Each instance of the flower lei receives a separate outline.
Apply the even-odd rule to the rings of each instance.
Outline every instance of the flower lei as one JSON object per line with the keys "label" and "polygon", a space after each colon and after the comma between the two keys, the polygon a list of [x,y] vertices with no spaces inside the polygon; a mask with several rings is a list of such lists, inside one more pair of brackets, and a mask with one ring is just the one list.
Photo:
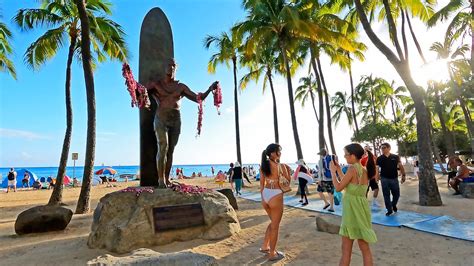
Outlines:
{"label": "flower lei", "polygon": [[125,85],[126,85],[131,97],[131,106],[134,107],[136,106],[140,108],[149,108],[151,103],[150,102],[146,88],[135,80],[132,72],[130,67],[127,63],[123,63],[122,71],[122,75],[125,79]]}
{"label": "flower lei", "polygon": [[152,193],[154,192],[154,188],[152,187],[130,187],[120,190],[120,192],[132,192],[136,194],[136,197],[139,197],[141,193],[145,192]]}
{"label": "flower lei", "polygon": [[200,93],[198,93],[196,99],[197,97],[198,107],[198,115],[197,132],[197,136],[200,136],[201,132],[202,125],[203,113],[203,107],[202,94]]}
{"label": "flower lei", "polygon": [[211,192],[213,190],[197,186],[188,185],[176,182],[173,182],[171,185],[171,189],[176,192],[184,193],[189,194],[199,194],[207,192]]}
{"label": "flower lei", "polygon": [[[203,106],[202,93],[198,93],[196,99],[198,103],[198,118],[197,129],[197,133],[196,137],[200,136],[201,132],[203,116]],[[219,115],[221,114],[219,109],[223,101],[222,100],[222,91],[220,85],[220,84],[217,80],[213,85],[215,86],[215,90],[212,92],[214,97],[214,106],[216,106]]]}

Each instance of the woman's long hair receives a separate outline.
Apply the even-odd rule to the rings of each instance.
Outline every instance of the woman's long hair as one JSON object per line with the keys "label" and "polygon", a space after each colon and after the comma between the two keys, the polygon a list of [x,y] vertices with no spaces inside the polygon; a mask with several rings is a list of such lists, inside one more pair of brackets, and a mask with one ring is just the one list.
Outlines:
{"label": "woman's long hair", "polygon": [[271,170],[269,157],[271,153],[279,151],[281,151],[281,146],[278,144],[273,143],[269,145],[268,145],[266,149],[262,152],[261,161],[261,170],[265,176],[270,176],[271,174]]}
{"label": "woman's long hair", "polygon": [[[354,143],[347,145],[344,149],[350,154],[354,155],[356,158],[360,160],[363,156],[365,152],[363,148],[360,144],[356,143]],[[376,170],[375,165],[374,158],[373,154],[369,151],[367,151],[368,155],[368,158],[366,166],[368,176],[368,180],[375,176]]]}

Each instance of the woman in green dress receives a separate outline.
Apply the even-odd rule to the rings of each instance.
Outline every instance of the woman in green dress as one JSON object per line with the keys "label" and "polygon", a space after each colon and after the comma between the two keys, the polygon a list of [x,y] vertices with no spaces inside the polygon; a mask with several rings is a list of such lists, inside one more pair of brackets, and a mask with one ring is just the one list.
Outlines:
{"label": "woman in green dress", "polygon": [[[364,154],[364,149],[360,144],[354,143],[344,147],[344,156],[347,162],[350,166],[344,175],[338,162],[334,160],[331,161],[330,168],[333,181],[336,191],[340,191],[345,190],[342,202],[342,221],[339,233],[342,237],[342,253],[340,265],[349,265],[351,258],[353,241],[357,240],[360,249],[362,253],[364,265],[373,265],[372,255],[370,250],[369,243],[375,243],[377,238],[372,228],[371,219],[371,214],[366,194],[369,180],[368,176],[374,176],[376,172],[375,164],[373,162],[373,155],[369,154],[367,168],[365,168],[360,164],[360,160]],[[337,178],[339,175],[340,181]]]}

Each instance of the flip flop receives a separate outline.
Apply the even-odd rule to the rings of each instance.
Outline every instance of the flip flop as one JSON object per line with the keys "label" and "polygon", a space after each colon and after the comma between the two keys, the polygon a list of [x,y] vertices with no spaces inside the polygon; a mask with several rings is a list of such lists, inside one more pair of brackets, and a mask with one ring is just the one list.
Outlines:
{"label": "flip flop", "polygon": [[323,210],[327,209],[330,205],[331,204],[328,204],[324,206]]}
{"label": "flip flop", "polygon": [[259,248],[259,252],[267,254],[269,253],[270,249],[265,249]]}
{"label": "flip flop", "polygon": [[268,261],[277,261],[285,258],[285,254],[283,252],[277,251],[275,256],[268,259]]}

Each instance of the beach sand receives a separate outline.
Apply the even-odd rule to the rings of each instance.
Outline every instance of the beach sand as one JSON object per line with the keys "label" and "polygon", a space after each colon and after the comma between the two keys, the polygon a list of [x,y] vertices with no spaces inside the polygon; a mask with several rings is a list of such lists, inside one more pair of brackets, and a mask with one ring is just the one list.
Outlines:
{"label": "beach sand", "polygon": [[[111,253],[105,250],[89,249],[86,244],[92,220],[92,213],[83,215],[74,215],[71,222],[64,231],[22,236],[17,236],[14,231],[14,225],[17,215],[28,208],[47,203],[52,190],[36,191],[0,192],[0,265],[84,265],[90,260],[98,256]],[[474,265],[474,243],[436,235],[405,228],[397,228],[373,225],[379,241],[371,246],[375,265]],[[239,209],[237,213],[242,227],[241,233],[219,241],[196,240],[184,242],[175,242],[167,245],[150,248],[159,252],[170,252],[189,250],[214,256],[220,265],[270,264],[259,250],[269,219],[259,203],[238,198]],[[340,217],[286,207],[281,225],[278,249],[286,252],[286,258],[274,264],[311,265],[337,265],[341,253],[340,249],[341,241],[340,236],[316,231],[315,217],[322,216],[331,221],[340,223]],[[446,188],[446,177],[438,176],[438,182],[444,205],[440,207],[423,207],[416,204],[418,196],[418,181],[409,178],[401,187],[401,201],[398,209],[437,215],[449,215],[459,219],[474,220],[473,200],[450,195],[454,192]],[[99,199],[106,194],[139,183],[131,182],[117,183],[118,187],[106,188],[104,185],[93,187],[91,195],[92,209],[96,206]],[[80,188],[64,189],[64,202],[74,211]],[[213,188],[218,187],[209,177],[183,181],[186,183]],[[355,242],[352,257],[352,265],[362,265],[361,254]],[[258,182],[253,182],[250,188],[245,189],[258,190]],[[310,200],[318,198],[312,186]],[[382,198],[380,194],[378,203],[382,204]]]}

